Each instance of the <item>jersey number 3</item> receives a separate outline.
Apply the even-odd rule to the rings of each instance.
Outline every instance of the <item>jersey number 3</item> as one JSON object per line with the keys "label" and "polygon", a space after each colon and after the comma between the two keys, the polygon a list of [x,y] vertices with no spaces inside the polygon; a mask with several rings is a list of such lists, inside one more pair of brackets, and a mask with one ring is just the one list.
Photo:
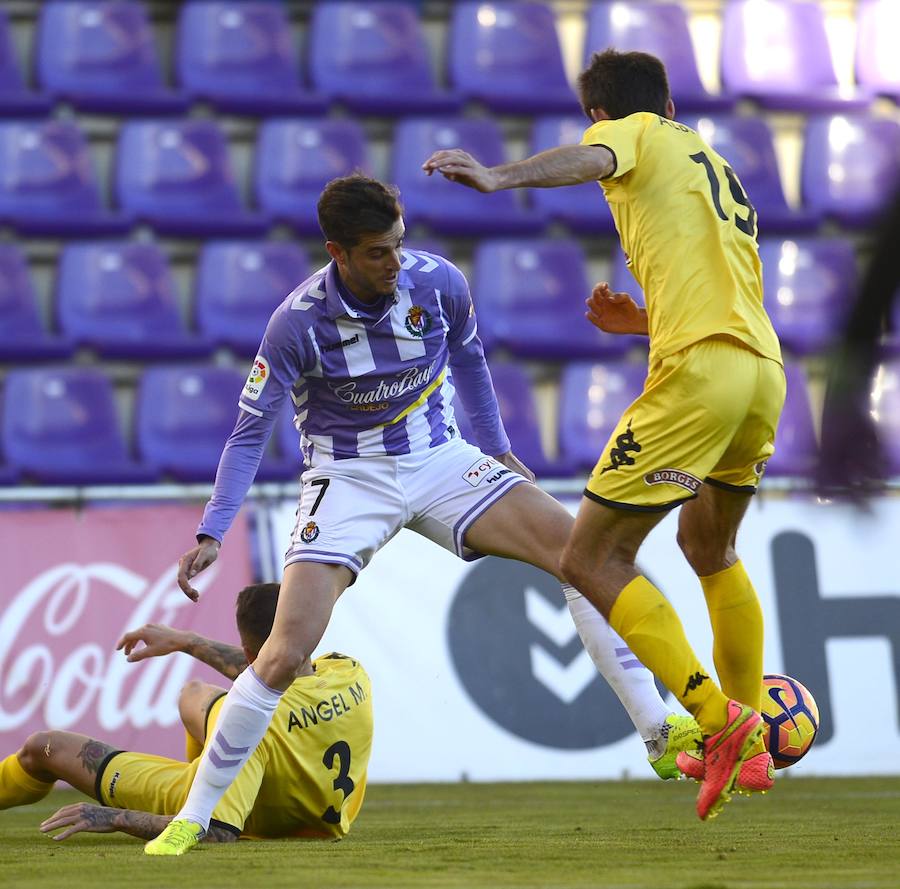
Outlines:
{"label": "jersey number 3", "polygon": [[349,776],[349,772],[351,764],[351,751],[349,745],[346,741],[340,740],[328,747],[323,756],[323,763],[329,770],[334,768],[334,760],[338,759],[338,774],[333,783],[334,790],[343,792],[343,799],[337,811],[332,805],[322,814],[322,820],[330,824],[339,824],[341,820],[340,808],[355,788],[355,784]]}
{"label": "jersey number 3", "polygon": [[[746,220],[735,214],[733,220],[738,229],[751,237],[755,237],[757,214],[749,200],[732,168],[725,165],[724,170],[733,200],[749,212]],[[705,168],[710,187],[712,202],[720,219],[727,222],[729,218],[722,207],[720,197],[720,181],[712,162],[705,152],[699,152],[690,156],[691,160]]]}

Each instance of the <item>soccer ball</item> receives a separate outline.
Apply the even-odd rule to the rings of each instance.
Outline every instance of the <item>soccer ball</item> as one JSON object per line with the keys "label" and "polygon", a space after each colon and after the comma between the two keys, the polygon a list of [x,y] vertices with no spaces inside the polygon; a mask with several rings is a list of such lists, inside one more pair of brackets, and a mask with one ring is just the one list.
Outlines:
{"label": "soccer ball", "polygon": [[797,680],[784,675],[766,674],[763,679],[762,715],[766,725],[765,742],[777,769],[787,768],[800,760],[810,748],[816,736],[819,725],[819,714],[817,705],[811,693]]}

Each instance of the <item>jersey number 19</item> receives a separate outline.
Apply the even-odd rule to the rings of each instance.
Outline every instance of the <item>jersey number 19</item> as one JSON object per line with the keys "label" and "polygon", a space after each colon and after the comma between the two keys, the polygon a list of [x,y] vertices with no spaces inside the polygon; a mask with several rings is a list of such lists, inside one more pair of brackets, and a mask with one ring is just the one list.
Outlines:
{"label": "jersey number 19", "polygon": [[[757,214],[744,191],[738,178],[730,166],[724,165],[724,170],[730,189],[732,197],[736,203],[747,209],[748,215],[746,220],[735,214],[733,220],[738,229],[751,237],[755,237]],[[727,222],[729,218],[722,207],[720,197],[720,181],[712,162],[705,152],[699,152],[690,156],[691,160],[705,168],[710,187],[712,202],[720,219]]]}

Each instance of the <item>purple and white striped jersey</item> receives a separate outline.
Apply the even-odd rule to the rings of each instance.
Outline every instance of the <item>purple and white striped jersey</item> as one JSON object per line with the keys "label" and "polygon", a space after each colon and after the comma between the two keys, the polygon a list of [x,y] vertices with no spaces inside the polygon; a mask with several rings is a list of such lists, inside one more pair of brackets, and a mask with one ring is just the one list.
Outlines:
{"label": "purple and white striped jersey", "polygon": [[215,489],[198,532],[221,540],[254,477],[269,432],[289,393],[292,400],[305,463],[312,467],[332,460],[422,452],[458,436],[452,405],[456,382],[482,451],[493,456],[510,450],[477,332],[476,320],[466,279],[451,262],[434,254],[405,250],[395,294],[371,307],[358,302],[343,286],[333,262],[299,285],[273,314],[239,401],[242,414],[221,458]]}

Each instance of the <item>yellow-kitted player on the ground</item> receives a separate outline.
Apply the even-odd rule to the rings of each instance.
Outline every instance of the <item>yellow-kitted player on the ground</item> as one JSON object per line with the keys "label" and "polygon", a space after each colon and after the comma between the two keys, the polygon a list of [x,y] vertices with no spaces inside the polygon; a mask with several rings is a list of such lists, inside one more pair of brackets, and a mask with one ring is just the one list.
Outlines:
{"label": "yellow-kitted player on the ground", "polygon": [[[704,735],[703,783],[696,806],[701,819],[715,814],[735,789],[764,790],[772,785],[772,762],[763,745],[759,711],[762,680],[763,620],[757,595],[734,549],[736,532],[770,454],[786,391],[779,342],[763,307],[761,267],[756,241],[757,215],[735,172],[695,131],[676,122],[664,65],[651,54],[611,50],[596,54],[579,78],[580,103],[591,122],[580,145],[556,148],[515,163],[487,168],[459,148],[435,152],[422,167],[485,193],[513,187],[556,187],[598,180],[606,196],[631,268],[646,296],[646,311],[625,294],[613,294],[605,283],[598,284],[588,302],[590,321],[610,333],[650,334],[649,372],[643,393],[623,414],[590,478],[561,563],[563,576],[599,609],[642,662],[655,673],[695,717]],[[677,539],[704,589],[714,633],[714,655],[721,691],[694,654],[673,607],[634,565],[638,548],[666,511],[682,505]]]}
{"label": "yellow-kitted player on the ground", "polygon": [[[229,842],[243,835],[259,838],[286,837],[343,838],[363,804],[373,728],[370,681],[361,664],[345,655],[334,653],[319,657],[287,690],[261,743],[217,806],[206,841]],[[102,804],[73,804],[58,811],[40,826],[44,832],[62,831],[54,837],[60,840],[80,831],[103,832],[120,831],[148,840],[158,835],[178,811],[190,787],[202,751],[209,746],[217,757],[227,758],[233,749],[215,726],[226,690],[194,679],[183,688],[178,706],[187,737],[187,763],[145,753],[119,751],[101,741],[70,732],[46,731],[31,735],[20,750],[0,762],[0,809],[29,804],[46,797],[56,780],[64,780]],[[153,624],[125,634],[117,645],[134,661],[181,651],[192,655],[233,680],[254,658],[271,630],[278,594],[278,584],[258,584],[245,588],[238,596],[236,617],[242,648],[206,639],[193,633]]]}

